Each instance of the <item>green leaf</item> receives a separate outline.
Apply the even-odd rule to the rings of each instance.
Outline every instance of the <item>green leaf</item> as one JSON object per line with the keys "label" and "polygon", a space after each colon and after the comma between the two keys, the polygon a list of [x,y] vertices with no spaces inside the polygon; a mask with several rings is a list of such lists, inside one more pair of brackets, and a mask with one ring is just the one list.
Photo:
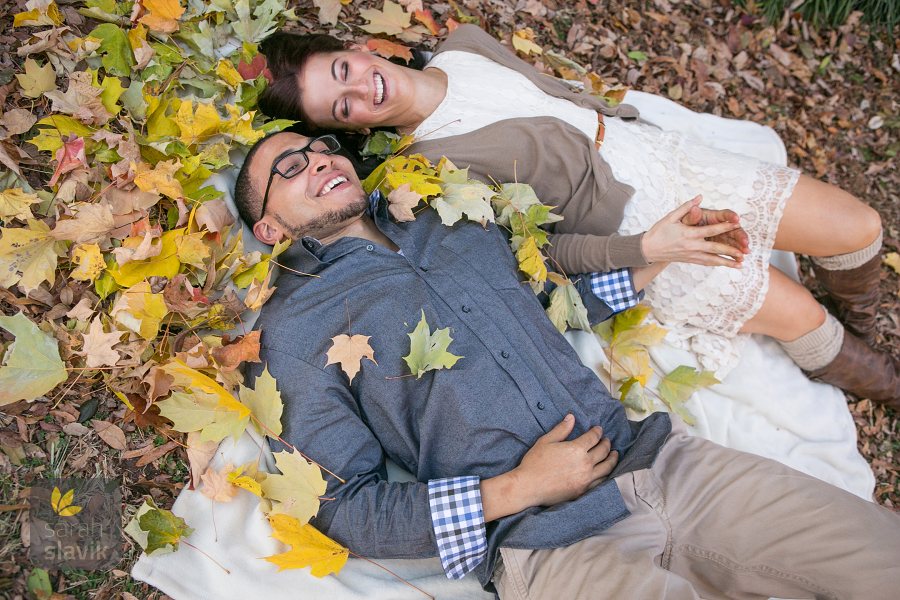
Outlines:
{"label": "green leaf", "polygon": [[99,51],[102,55],[102,64],[108,73],[113,75],[130,77],[132,69],[135,65],[134,58],[126,33],[119,27],[111,23],[103,23],[94,28],[88,35],[101,40]]}
{"label": "green leaf", "polygon": [[306,524],[316,513],[319,507],[319,497],[326,492],[326,484],[318,466],[307,461],[295,448],[292,452],[282,451],[274,454],[277,468],[282,473],[270,474],[260,483],[265,498],[279,503],[272,507],[271,513],[291,515]]}
{"label": "green leaf", "polygon": [[67,379],[67,372],[59,353],[57,340],[40,329],[20,312],[12,316],[0,316],[0,328],[12,333],[16,338],[7,348],[5,362],[0,368],[0,406],[20,400],[32,401],[51,390]]}
{"label": "green leaf", "polygon": [[576,287],[570,282],[565,282],[553,289],[550,295],[550,303],[546,312],[551,321],[561,334],[569,328],[591,331],[586,309]]}
{"label": "green leaf", "polygon": [[145,549],[148,554],[160,549],[170,548],[177,551],[181,537],[187,537],[193,533],[193,529],[187,526],[185,520],[168,510],[153,507],[144,513],[138,520],[140,529],[147,532],[147,545]]}
{"label": "green leaf", "polygon": [[256,378],[255,385],[252,390],[240,384],[239,396],[242,403],[250,409],[252,415],[265,426],[261,427],[253,420],[253,424],[259,433],[270,436],[280,435],[282,431],[281,418],[283,407],[280,394],[276,387],[276,380],[265,367],[263,372]]}
{"label": "green leaf", "polygon": [[412,333],[408,334],[410,341],[410,353],[403,357],[412,372],[419,379],[426,371],[452,368],[459,359],[464,357],[455,355],[447,351],[452,340],[449,328],[440,329],[431,334],[429,326],[426,321],[424,310],[423,309],[421,319]]}
{"label": "green leaf", "polygon": [[470,180],[466,184],[448,183],[442,186],[443,195],[433,200],[431,204],[437,211],[441,217],[443,224],[449,226],[454,224],[465,216],[470,220],[484,225],[495,220],[494,213],[489,200],[496,194],[491,188],[480,182]]}
{"label": "green leaf", "polygon": [[170,397],[156,403],[162,416],[171,420],[176,431],[184,432],[201,431],[201,441],[211,440],[218,442],[230,435],[236,440],[243,432],[249,420],[249,413],[237,410],[222,404],[218,396],[195,389],[192,394],[176,390]]}
{"label": "green leaf", "polygon": [[53,589],[49,579],[49,575],[48,571],[42,568],[34,568],[29,575],[26,583],[28,592],[36,600],[50,600],[53,595]]}
{"label": "green leaf", "polygon": [[626,55],[630,58],[637,61],[645,61],[649,58],[644,52],[640,51],[631,51]]}
{"label": "green leaf", "polygon": [[665,376],[659,383],[658,390],[660,397],[670,409],[677,414],[687,423],[692,426],[695,422],[692,415],[687,411],[684,405],[696,390],[716,384],[721,382],[709,371],[698,371],[689,366],[681,365]]}

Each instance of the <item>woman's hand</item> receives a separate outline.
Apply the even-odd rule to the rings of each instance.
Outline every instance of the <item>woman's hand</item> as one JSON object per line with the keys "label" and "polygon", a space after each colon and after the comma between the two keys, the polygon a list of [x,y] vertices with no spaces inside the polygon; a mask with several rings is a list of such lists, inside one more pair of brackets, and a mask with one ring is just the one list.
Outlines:
{"label": "woman's hand", "polygon": [[[663,262],[681,262],[712,266],[725,266],[740,268],[744,254],[743,250],[732,245],[711,239],[739,230],[741,225],[730,220],[707,225],[688,225],[682,222],[695,208],[699,208],[700,196],[697,196],[665,216],[648,230],[642,238],[642,249],[644,256],[650,263]],[[713,213],[721,213],[726,211],[709,211]]]}
{"label": "woman's hand", "polygon": [[[691,226],[704,226],[728,222],[739,224],[741,219],[736,212],[728,209],[717,210],[702,208],[695,205],[681,220],[683,224]],[[741,251],[745,254],[750,254],[749,238],[745,230],[739,228],[707,239],[727,244]]]}
{"label": "woman's hand", "polygon": [[572,441],[565,441],[574,428],[575,418],[568,414],[565,419],[540,438],[522,459],[518,467],[513,470],[518,488],[530,498],[528,505],[533,506],[549,506],[574,499],[603,482],[617,464],[619,453],[610,450],[610,441],[602,435],[601,427],[594,427]]}

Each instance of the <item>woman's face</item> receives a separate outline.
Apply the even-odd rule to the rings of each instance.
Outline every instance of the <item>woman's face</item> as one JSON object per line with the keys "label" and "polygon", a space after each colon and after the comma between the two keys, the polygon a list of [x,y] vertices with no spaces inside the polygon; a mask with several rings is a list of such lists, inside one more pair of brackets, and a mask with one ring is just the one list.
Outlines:
{"label": "woman's face", "polygon": [[404,118],[408,119],[414,96],[412,79],[418,72],[389,62],[368,52],[356,50],[316,54],[308,58],[297,77],[303,113],[315,125],[322,128],[355,130],[379,126],[400,126],[407,125]]}

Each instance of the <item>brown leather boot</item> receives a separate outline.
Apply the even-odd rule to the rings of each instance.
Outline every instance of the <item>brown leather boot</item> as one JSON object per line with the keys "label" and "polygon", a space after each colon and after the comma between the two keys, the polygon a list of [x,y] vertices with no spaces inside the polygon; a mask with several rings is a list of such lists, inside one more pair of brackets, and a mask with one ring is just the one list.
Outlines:
{"label": "brown leather boot", "polygon": [[875,321],[879,300],[879,289],[881,265],[880,255],[855,268],[846,270],[828,270],[813,262],[813,267],[816,277],[824,287],[833,303],[838,318],[848,330],[868,344],[875,345]]}
{"label": "brown leather boot", "polygon": [[862,398],[866,398],[900,411],[900,361],[888,354],[876,351],[849,332],[845,331],[841,349],[837,356],[826,366],[808,373],[809,377],[831,384]]}

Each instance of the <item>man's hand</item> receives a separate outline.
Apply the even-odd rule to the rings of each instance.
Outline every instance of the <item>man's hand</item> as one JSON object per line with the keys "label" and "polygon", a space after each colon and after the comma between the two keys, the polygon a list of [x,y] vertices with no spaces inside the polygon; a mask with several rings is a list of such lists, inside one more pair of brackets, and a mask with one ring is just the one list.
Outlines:
{"label": "man's hand", "polygon": [[714,240],[719,236],[740,229],[740,224],[730,221],[720,222],[707,225],[687,225],[682,221],[695,210],[699,210],[700,197],[698,196],[668,214],[655,224],[642,237],[642,250],[645,257],[650,263],[665,262],[681,262],[712,266],[726,266],[740,268],[744,254],[743,250],[731,245]]}
{"label": "man's hand", "polygon": [[574,499],[603,482],[618,462],[618,453],[610,450],[610,439],[603,437],[601,427],[593,427],[573,441],[565,441],[574,428],[575,420],[571,414],[546,434],[542,436],[526,454],[514,472],[520,490],[531,497],[530,506],[549,506]]}
{"label": "man's hand", "polygon": [[[739,224],[740,219],[737,213],[728,209],[718,210],[702,208],[698,206],[692,206],[690,212],[682,218],[681,222],[686,225],[693,226],[704,226],[722,223],[730,223]],[[750,253],[748,236],[743,228],[739,228],[707,239],[711,241],[723,243],[731,246],[746,254]]]}

